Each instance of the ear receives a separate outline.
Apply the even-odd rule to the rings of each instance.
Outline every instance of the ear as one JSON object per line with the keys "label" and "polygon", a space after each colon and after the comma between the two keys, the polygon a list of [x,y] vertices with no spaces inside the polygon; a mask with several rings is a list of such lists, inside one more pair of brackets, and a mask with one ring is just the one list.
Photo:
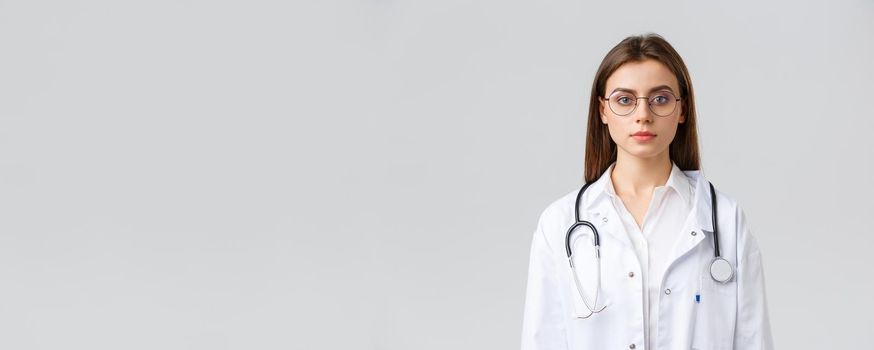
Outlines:
{"label": "ear", "polygon": [[[685,123],[686,117],[684,113],[683,105],[681,104],[680,107],[680,113],[678,121],[679,124]],[[682,103],[682,99],[681,102]]]}
{"label": "ear", "polygon": [[605,101],[601,98],[600,97],[598,98],[599,104],[599,113],[602,124],[607,124],[607,119],[604,115],[605,105]]}

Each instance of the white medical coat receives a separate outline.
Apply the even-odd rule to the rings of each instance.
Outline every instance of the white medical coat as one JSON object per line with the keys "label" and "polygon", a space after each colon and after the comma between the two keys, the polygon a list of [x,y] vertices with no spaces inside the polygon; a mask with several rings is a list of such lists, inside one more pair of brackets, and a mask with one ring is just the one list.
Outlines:
{"label": "white medical coat", "polygon": [[[566,230],[574,223],[574,205],[579,188],[575,189],[549,205],[541,214],[532,240],[521,339],[522,350],[583,350],[624,349],[645,350],[643,296],[646,291],[640,278],[640,264],[627,235],[607,196],[596,196],[610,179],[603,176],[588,187],[581,200],[580,217],[596,226],[600,237],[601,265],[601,291],[597,303],[598,308],[606,304],[605,310],[586,319],[580,317],[590,314],[576,291],[565,247]],[[752,235],[744,212],[734,199],[716,189],[720,254],[734,266],[735,276],[726,284],[713,281],[708,270],[714,257],[709,184],[699,170],[683,172],[695,181],[694,208],[685,225],[684,236],[676,241],[662,279],[657,338],[652,341],[657,350],[678,349],[774,349],[767,306],[762,259],[756,239]],[[575,230],[572,246],[575,264],[585,294],[591,303],[594,296],[594,256],[590,231],[584,226]],[[700,294],[700,301],[696,302],[696,294]]]}

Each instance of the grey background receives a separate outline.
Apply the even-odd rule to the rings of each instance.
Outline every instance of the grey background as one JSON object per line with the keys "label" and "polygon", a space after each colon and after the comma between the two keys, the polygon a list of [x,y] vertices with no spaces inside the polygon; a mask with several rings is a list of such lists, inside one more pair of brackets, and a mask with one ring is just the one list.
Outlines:
{"label": "grey background", "polygon": [[585,114],[593,73],[608,50],[626,36],[652,31],[664,35],[686,60],[696,89],[705,176],[742,203],[762,247],[775,342],[781,349],[874,348],[869,339],[874,317],[871,265],[874,149],[871,95],[874,78],[874,6],[871,1],[769,2],[385,1],[0,1],[0,349],[518,349],[530,239],[540,210],[581,183]]}

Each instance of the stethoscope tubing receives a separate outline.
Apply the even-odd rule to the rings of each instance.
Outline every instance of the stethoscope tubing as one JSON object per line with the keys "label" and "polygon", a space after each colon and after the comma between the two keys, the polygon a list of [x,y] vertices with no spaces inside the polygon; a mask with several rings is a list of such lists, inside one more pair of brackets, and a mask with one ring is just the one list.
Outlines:
{"label": "stethoscope tubing", "polygon": [[[601,286],[600,241],[600,236],[595,226],[591,222],[580,219],[580,205],[583,193],[593,182],[588,182],[581,188],[576,197],[574,214],[575,222],[571,225],[566,234],[565,245],[569,263],[579,295],[589,312],[589,314],[581,317],[586,318],[590,317],[594,314],[602,311],[606,308],[606,304],[597,310],[597,303]],[[586,226],[593,232],[593,244],[595,251],[597,275],[597,281],[593,305],[590,305],[583,294],[581,285],[574,266],[573,255],[571,247],[571,237],[574,230],[581,226]],[[718,282],[725,283],[733,277],[734,271],[729,262],[721,257],[719,246],[717,219],[717,203],[715,190],[713,184],[708,182],[711,196],[711,201],[714,249],[714,258],[711,262],[710,273],[712,278]],[[714,272],[714,268],[719,271],[719,267],[723,269],[721,272]],[[717,275],[722,276],[717,279]]]}
{"label": "stethoscope tubing", "polygon": [[[572,255],[570,240],[572,234],[577,227],[584,225],[590,228],[593,233],[593,245],[596,247],[600,247],[600,236],[596,228],[591,222],[580,219],[580,205],[582,196],[585,191],[593,182],[589,182],[584,185],[578,193],[576,197],[574,214],[575,218],[575,223],[567,230],[565,243],[566,247],[566,252],[569,259]],[[708,181],[711,195],[712,214],[711,216],[713,229],[714,253],[715,258],[721,258],[718,235],[717,216],[717,204],[714,186]]]}

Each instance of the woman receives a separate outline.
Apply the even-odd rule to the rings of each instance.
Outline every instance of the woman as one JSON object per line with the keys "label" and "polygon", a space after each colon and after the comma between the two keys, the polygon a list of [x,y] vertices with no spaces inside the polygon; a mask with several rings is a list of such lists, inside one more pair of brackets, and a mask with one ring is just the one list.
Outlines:
{"label": "woman", "polygon": [[[522,332],[522,349],[773,349],[766,299],[762,259],[756,240],[752,235],[744,212],[733,198],[713,188],[700,169],[694,96],[688,70],[676,50],[659,35],[651,34],[625,38],[607,54],[596,73],[591,94],[585,155],[585,186],[577,188],[549,205],[541,214],[532,242]],[[576,225],[575,211],[587,224]]]}

